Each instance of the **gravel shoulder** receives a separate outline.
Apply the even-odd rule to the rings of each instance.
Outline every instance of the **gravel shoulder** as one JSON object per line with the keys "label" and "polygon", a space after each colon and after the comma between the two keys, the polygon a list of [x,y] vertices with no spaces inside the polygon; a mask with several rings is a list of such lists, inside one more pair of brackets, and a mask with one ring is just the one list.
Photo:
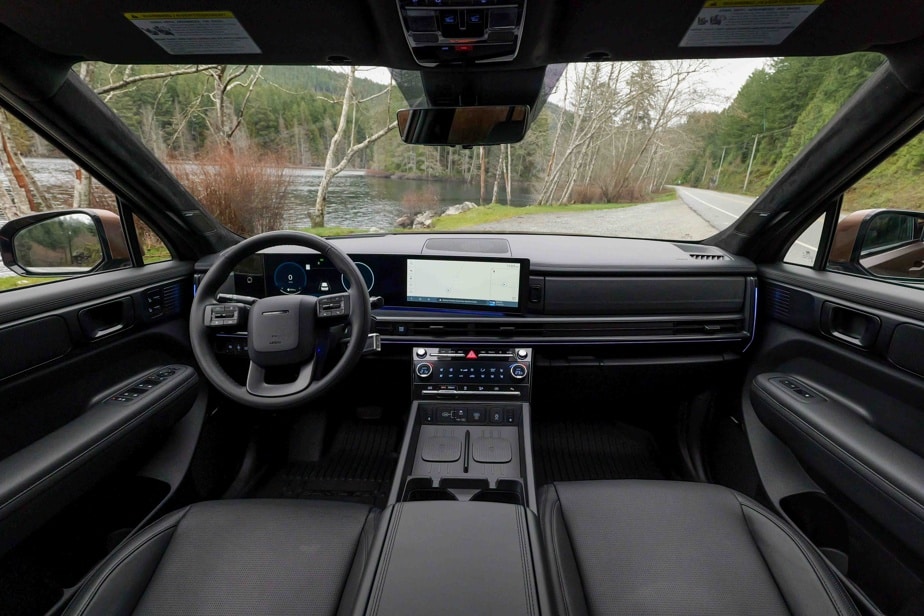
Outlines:
{"label": "gravel shoulder", "polygon": [[498,231],[579,234],[677,240],[702,240],[712,235],[718,230],[710,224],[679,199],[665,202],[648,203],[619,209],[578,212],[568,212],[564,205],[562,213],[526,215],[495,222],[472,226],[459,231]]}

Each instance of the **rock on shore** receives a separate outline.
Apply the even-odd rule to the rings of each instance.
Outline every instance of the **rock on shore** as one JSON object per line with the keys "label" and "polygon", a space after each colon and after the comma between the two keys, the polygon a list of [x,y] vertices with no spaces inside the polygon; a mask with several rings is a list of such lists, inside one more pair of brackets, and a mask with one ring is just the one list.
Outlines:
{"label": "rock on shore", "polygon": [[434,220],[442,216],[448,216],[457,215],[476,208],[479,206],[471,202],[463,202],[463,203],[451,206],[440,212],[433,210],[429,210],[413,215],[408,214],[397,219],[395,223],[396,227],[408,229],[427,229],[432,228]]}

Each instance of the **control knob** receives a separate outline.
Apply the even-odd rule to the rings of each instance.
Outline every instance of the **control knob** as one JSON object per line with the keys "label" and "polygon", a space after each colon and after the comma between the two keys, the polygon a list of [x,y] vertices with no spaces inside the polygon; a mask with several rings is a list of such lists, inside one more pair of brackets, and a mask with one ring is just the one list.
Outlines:
{"label": "control knob", "polygon": [[427,357],[427,349],[425,348],[416,348],[415,351],[415,356],[422,359]]}
{"label": "control knob", "polygon": [[516,358],[520,360],[526,360],[528,357],[528,351],[525,349],[517,349],[515,352]]}
{"label": "control knob", "polygon": [[510,373],[513,378],[520,380],[526,377],[528,373],[527,366],[521,363],[515,363],[510,365]]}
{"label": "control knob", "polygon": [[416,365],[416,373],[419,377],[424,379],[428,378],[432,375],[433,369],[432,364],[424,362]]}

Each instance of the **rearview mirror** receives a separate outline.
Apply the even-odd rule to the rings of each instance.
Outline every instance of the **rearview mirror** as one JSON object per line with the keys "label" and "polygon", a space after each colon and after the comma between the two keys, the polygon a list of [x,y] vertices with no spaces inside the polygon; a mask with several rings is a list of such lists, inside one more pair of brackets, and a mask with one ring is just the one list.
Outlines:
{"label": "rearview mirror", "polygon": [[21,275],[66,277],[130,265],[131,261],[118,214],[104,210],[82,209],[42,212],[15,219],[0,227],[0,250],[4,266]]}
{"label": "rearview mirror", "polygon": [[524,105],[505,106],[454,107],[402,109],[397,115],[399,133],[405,143],[421,145],[456,146],[497,145],[522,141],[528,127],[529,107]]}
{"label": "rearview mirror", "polygon": [[883,277],[920,279],[924,277],[924,212],[893,210],[863,210],[850,214],[839,221],[835,231],[834,242],[829,260],[829,269]]}

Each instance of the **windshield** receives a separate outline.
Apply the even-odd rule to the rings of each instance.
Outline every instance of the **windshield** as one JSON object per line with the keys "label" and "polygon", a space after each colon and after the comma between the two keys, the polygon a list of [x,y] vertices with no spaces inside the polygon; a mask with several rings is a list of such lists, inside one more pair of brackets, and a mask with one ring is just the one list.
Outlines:
{"label": "windshield", "polygon": [[[476,148],[411,146],[402,143],[395,128],[397,110],[409,106],[388,69],[254,66],[118,66],[85,62],[74,69],[170,169],[199,201],[227,227],[244,236],[275,229],[305,229],[322,235],[416,231],[539,232],[701,241],[734,222],[883,61],[880,55],[863,53],[839,57],[592,63],[559,67],[560,78],[521,143]],[[32,174],[66,192],[74,189],[73,166],[26,145],[21,149]]]}

